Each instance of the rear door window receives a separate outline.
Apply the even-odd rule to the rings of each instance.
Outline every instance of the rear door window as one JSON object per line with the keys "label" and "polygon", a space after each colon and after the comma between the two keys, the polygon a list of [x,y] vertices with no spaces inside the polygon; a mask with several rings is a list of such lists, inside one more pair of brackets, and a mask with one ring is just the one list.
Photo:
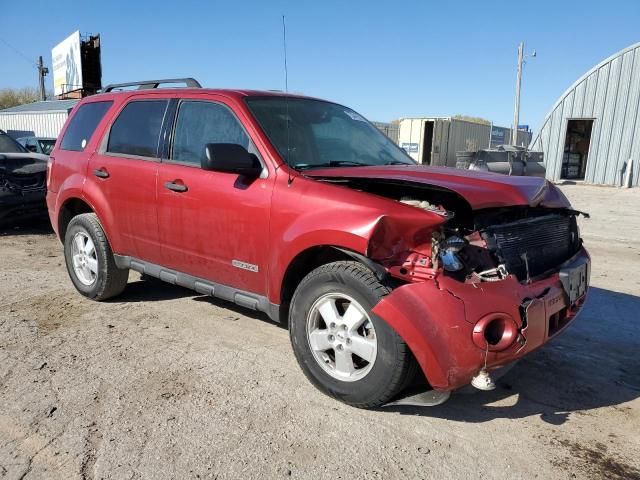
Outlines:
{"label": "rear door window", "polygon": [[141,100],[128,103],[112,125],[107,146],[107,152],[131,156],[158,158],[159,139],[163,120],[169,100]]}
{"label": "rear door window", "polygon": [[97,126],[113,103],[112,101],[105,101],[103,102],[92,102],[81,105],[72,117],[63,137],[60,148],[64,150],[79,151],[83,151],[94,132]]}

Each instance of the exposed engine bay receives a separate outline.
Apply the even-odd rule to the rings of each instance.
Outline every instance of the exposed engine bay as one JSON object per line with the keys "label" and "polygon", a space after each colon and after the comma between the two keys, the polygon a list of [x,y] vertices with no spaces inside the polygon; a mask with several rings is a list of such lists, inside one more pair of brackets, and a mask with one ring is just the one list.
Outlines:
{"label": "exposed engine bay", "polygon": [[567,208],[552,208],[521,205],[473,210],[467,201],[456,193],[441,187],[391,182],[351,179],[342,183],[353,188],[396,200],[406,205],[436,214],[445,220],[440,227],[431,232],[430,243],[425,238],[413,245],[410,251],[399,252],[380,261],[393,276],[404,281],[415,282],[434,278],[440,274],[452,277],[461,282],[469,283],[492,282],[503,280],[509,275],[513,275],[521,282],[529,282],[550,274],[575,255],[582,246],[576,218],[581,213]]}
{"label": "exposed engine bay", "polygon": [[582,243],[580,238],[576,220],[576,212],[565,209],[556,209],[520,207],[476,213],[473,226],[444,225],[440,232],[434,232],[433,243],[433,256],[442,267],[445,274],[466,282],[498,281],[513,273],[520,282],[528,282],[547,275],[556,270],[580,250]]}

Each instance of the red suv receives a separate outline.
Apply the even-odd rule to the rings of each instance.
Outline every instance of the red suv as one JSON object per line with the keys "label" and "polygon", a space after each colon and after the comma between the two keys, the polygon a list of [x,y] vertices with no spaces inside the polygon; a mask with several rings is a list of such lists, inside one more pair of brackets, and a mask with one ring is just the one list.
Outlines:
{"label": "red suv", "polygon": [[80,294],[101,301],[123,292],[130,269],[265,313],[274,321],[288,323],[293,350],[304,373],[321,391],[357,407],[374,407],[393,400],[413,378],[419,366],[432,389],[446,392],[489,377],[490,373],[541,346],[569,324],[585,301],[589,272],[589,257],[582,245],[576,219],[579,214],[557,188],[543,179],[500,175],[418,165],[359,114],[347,107],[316,99],[274,92],[202,89],[194,79],[185,79],[188,88],[159,88],[163,80],[108,86],[103,93],[83,99],[73,110],[49,159],[47,204],[52,223],[63,244],[69,276]]}

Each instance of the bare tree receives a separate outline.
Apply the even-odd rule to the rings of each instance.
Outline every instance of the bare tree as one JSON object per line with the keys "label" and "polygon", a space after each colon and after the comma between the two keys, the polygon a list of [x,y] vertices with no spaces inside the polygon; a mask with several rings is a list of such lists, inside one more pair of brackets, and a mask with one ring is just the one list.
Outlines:
{"label": "bare tree", "polygon": [[479,124],[490,125],[491,123],[490,121],[480,117],[476,117],[465,115],[458,114],[458,115],[453,116],[452,118]]}
{"label": "bare tree", "polygon": [[18,89],[14,89],[8,88],[0,89],[0,109],[9,108],[15,106],[34,102],[39,100],[39,92],[37,88],[29,87]]}

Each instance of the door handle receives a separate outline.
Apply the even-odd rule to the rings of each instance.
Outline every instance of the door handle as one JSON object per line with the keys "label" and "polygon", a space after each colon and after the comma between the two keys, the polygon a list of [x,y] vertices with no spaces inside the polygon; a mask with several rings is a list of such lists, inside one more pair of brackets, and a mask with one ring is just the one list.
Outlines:
{"label": "door handle", "polygon": [[93,172],[96,177],[101,178],[108,178],[110,175],[106,169],[102,168],[98,169],[97,169]]}
{"label": "door handle", "polygon": [[189,189],[188,188],[187,186],[181,183],[176,183],[176,181],[170,181],[165,183],[165,188],[166,188],[173,191],[181,193],[185,192]]}

